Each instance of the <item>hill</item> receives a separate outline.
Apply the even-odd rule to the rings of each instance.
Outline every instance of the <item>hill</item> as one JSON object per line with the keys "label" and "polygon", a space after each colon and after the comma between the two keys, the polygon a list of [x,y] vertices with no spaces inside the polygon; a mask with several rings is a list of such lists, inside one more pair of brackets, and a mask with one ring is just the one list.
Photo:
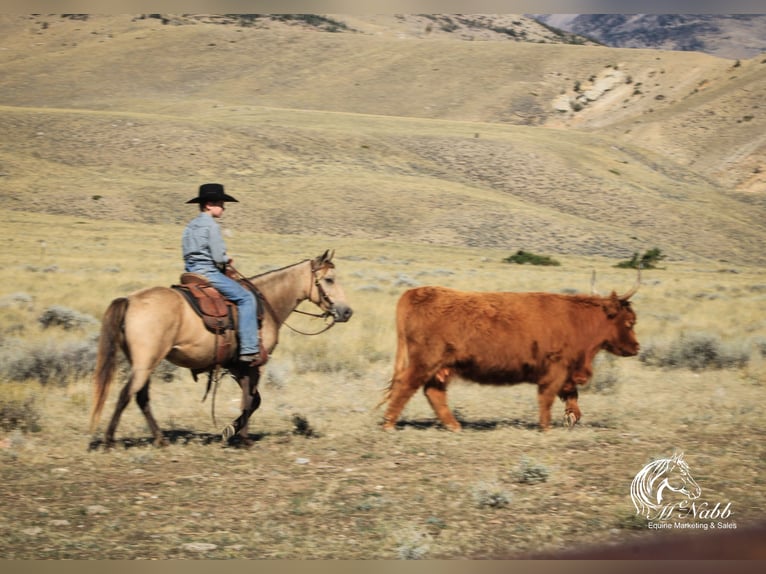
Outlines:
{"label": "hill", "polygon": [[558,35],[522,16],[504,15],[504,22],[527,29],[525,39],[502,32],[502,41],[447,31],[445,21],[422,16],[391,20],[332,15],[313,26],[305,22],[206,17],[89,16],[78,19],[48,16],[0,17],[0,130],[11,135],[0,144],[0,169],[6,205],[11,209],[99,218],[182,224],[191,214],[184,203],[203,181],[220,180],[242,203],[227,214],[227,226],[281,233],[442,244],[621,257],[655,246],[672,258],[764,264],[766,125],[760,95],[766,91],[766,59],[737,62],[700,53],[608,48]]}
{"label": "hill", "polygon": [[697,51],[731,59],[754,58],[766,52],[766,15],[762,14],[536,14],[534,18],[551,26],[593,39],[610,47],[650,48],[674,50]]}

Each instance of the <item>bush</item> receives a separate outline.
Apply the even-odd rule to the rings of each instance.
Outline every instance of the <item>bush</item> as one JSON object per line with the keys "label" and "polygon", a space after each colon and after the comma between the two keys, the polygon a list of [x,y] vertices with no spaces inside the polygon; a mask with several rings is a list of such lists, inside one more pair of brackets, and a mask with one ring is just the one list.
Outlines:
{"label": "bush", "polygon": [[503,259],[503,261],[508,263],[525,264],[548,266],[560,266],[559,262],[547,256],[537,255],[523,250],[519,250],[514,254]]}
{"label": "bush", "polygon": [[657,269],[656,264],[667,257],[658,248],[654,248],[647,251],[640,257],[635,252],[630,260],[623,261],[615,265],[615,267],[622,268],[638,268],[640,264],[642,269]]}
{"label": "bush", "polygon": [[514,473],[514,477],[516,482],[524,484],[532,484],[546,482],[549,476],[549,470],[544,465],[538,464],[525,456],[522,457],[518,467]]}
{"label": "bush", "polygon": [[59,306],[53,306],[46,309],[38,319],[38,322],[45,328],[57,326],[61,327],[65,330],[70,330],[98,324],[98,320],[93,317],[65,307]]}
{"label": "bush", "polygon": [[741,347],[736,349],[733,345],[724,345],[717,336],[708,334],[697,334],[689,336],[682,334],[678,339],[663,346],[650,344],[639,356],[640,361],[650,366],[656,366],[666,368],[686,368],[696,371],[708,369],[719,369],[745,367],[749,361],[749,352]]}
{"label": "bush", "polygon": [[39,422],[41,415],[37,408],[33,397],[28,397],[24,399],[13,399],[0,403],[0,430],[7,432],[14,430],[19,430],[23,432],[39,432],[41,429]]}
{"label": "bush", "polygon": [[478,507],[500,508],[504,508],[509,506],[511,499],[511,495],[499,485],[495,483],[488,483],[482,482],[473,488],[473,497]]}
{"label": "bush", "polygon": [[97,350],[95,339],[83,341],[73,341],[61,343],[41,342],[31,346],[16,340],[6,340],[0,347],[0,375],[8,380],[21,381],[35,380],[43,384],[51,382],[59,382],[63,384],[74,378],[90,376],[95,368],[95,359]]}

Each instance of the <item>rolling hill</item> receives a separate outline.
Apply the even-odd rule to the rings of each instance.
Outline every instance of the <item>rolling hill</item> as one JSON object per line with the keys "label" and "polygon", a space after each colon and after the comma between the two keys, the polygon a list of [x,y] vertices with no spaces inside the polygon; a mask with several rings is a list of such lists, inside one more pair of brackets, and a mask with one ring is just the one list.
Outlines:
{"label": "rolling hill", "polygon": [[36,16],[0,16],[0,182],[9,209],[84,217],[181,224],[192,215],[184,204],[204,181],[220,180],[242,203],[227,213],[227,226],[275,233],[412,242],[624,258],[636,251],[658,246],[671,259],[724,261],[734,264],[765,264],[766,122],[761,96],[766,92],[766,57],[736,62],[697,52],[607,48],[555,33],[524,16],[482,17],[482,26],[421,16],[392,17],[326,16],[316,26],[305,21],[202,16]]}

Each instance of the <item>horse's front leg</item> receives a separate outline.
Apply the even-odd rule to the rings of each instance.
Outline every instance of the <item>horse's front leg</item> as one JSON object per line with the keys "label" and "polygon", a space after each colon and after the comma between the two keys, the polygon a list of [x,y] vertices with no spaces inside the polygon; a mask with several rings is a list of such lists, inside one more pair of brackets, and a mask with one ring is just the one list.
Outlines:
{"label": "horse's front leg", "polygon": [[242,443],[248,446],[252,444],[248,432],[248,426],[249,420],[253,412],[259,408],[261,401],[260,393],[257,388],[260,376],[260,371],[259,367],[245,367],[242,372],[235,375],[242,391],[241,410],[240,416],[222,430],[222,435],[225,440],[229,440],[238,435]]}

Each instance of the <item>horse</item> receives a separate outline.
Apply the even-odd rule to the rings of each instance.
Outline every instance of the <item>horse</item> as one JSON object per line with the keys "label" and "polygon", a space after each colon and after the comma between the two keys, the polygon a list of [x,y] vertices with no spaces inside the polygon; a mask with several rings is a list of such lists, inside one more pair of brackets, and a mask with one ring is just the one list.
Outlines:
{"label": "horse", "polygon": [[[250,416],[260,405],[260,395],[257,388],[261,368],[238,362],[236,343],[228,345],[227,352],[221,356],[218,336],[208,329],[182,293],[171,287],[149,287],[111,301],[102,319],[94,378],[94,394],[90,422],[91,434],[97,427],[116,368],[119,348],[123,351],[130,365],[129,378],[120,393],[110,422],[105,433],[106,448],[114,445],[114,437],[121,415],[133,395],[150,428],[156,446],[166,446],[167,442],[151,411],[149,401],[150,376],[164,358],[180,367],[189,368],[195,376],[206,371],[210,373],[220,365],[236,379],[242,391],[241,415],[221,431],[224,440],[230,440],[238,435],[243,444],[249,445],[248,424]],[[336,280],[335,264],[331,261],[335,252],[327,250],[320,256],[242,280],[253,284],[263,296],[263,316],[261,324],[261,346],[270,354],[277,345],[280,327],[301,302],[308,300],[320,308],[332,321],[329,325],[348,321],[354,313],[346,301],[342,286]]]}
{"label": "horse", "polygon": [[677,453],[668,459],[659,459],[645,466],[634,478],[631,485],[631,495],[637,515],[641,515],[650,520],[669,518],[676,502],[663,502],[666,490],[683,495],[690,500],[697,499],[701,493],[701,489],[691,475],[687,464],[683,458],[683,453]]}

